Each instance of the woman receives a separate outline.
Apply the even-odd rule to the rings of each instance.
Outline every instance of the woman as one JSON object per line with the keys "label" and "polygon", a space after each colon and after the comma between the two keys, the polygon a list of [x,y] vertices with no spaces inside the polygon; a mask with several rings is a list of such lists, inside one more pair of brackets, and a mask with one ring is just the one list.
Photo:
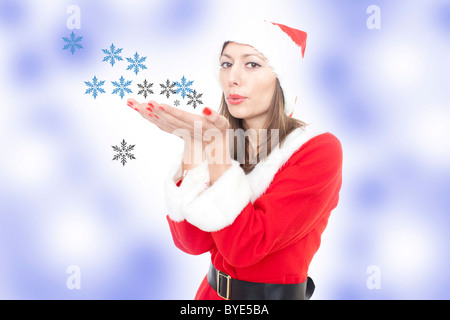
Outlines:
{"label": "woman", "polygon": [[[242,29],[224,41],[220,55],[220,81],[223,92],[219,113],[205,107],[202,117],[152,101],[145,105],[130,99],[129,104],[162,130],[177,135],[185,140],[185,149],[171,169],[165,187],[168,210],[167,218],[175,245],[184,252],[195,255],[210,252],[211,256],[210,270],[199,287],[195,299],[309,299],[315,286],[308,277],[308,267],[320,244],[320,239],[332,210],[337,206],[342,179],[342,149],[339,140],[332,134],[311,129],[303,122],[291,117],[296,98],[288,71],[297,61],[288,61],[290,56],[300,61],[300,47],[303,56],[306,42],[306,33],[280,24],[265,21],[246,26],[247,34]],[[239,144],[230,134],[239,129],[246,132],[244,160],[238,162]],[[274,45],[282,54],[273,49]]]}

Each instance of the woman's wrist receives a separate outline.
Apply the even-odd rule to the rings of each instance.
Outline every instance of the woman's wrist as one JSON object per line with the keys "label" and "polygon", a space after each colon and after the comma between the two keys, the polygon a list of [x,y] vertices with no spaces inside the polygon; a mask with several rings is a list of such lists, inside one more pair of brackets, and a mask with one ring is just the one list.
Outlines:
{"label": "woman's wrist", "polygon": [[227,171],[232,165],[232,160],[230,154],[229,145],[228,140],[224,138],[220,143],[214,143],[214,149],[210,151],[212,158],[208,157],[208,163],[210,179],[210,183],[211,185],[221,177],[225,171]]}
{"label": "woman's wrist", "polygon": [[201,141],[193,139],[185,141],[184,151],[182,165],[182,169],[183,173],[186,170],[190,170],[199,165],[203,162],[204,154],[203,156],[204,147]]}

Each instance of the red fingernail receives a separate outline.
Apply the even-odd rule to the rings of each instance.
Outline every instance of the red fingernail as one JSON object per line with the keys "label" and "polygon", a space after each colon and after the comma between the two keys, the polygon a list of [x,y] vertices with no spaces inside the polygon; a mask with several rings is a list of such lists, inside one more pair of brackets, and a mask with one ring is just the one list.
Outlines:
{"label": "red fingernail", "polygon": [[147,108],[145,109],[152,112],[154,110],[150,108]]}
{"label": "red fingernail", "polygon": [[148,105],[153,108],[154,107],[152,103],[150,102],[149,101]]}
{"label": "red fingernail", "polygon": [[127,105],[130,107],[132,107],[133,103],[131,102],[127,102]]}
{"label": "red fingernail", "polygon": [[151,113],[147,114],[151,117],[153,117],[153,115]]}
{"label": "red fingernail", "polygon": [[134,110],[139,111],[137,108],[134,108]]}
{"label": "red fingernail", "polygon": [[211,115],[211,110],[207,107],[206,106],[203,110],[203,113],[206,115]]}
{"label": "red fingernail", "polygon": [[159,118],[159,117],[155,115],[153,116],[156,117],[158,120]]}
{"label": "red fingernail", "polygon": [[159,106],[159,107],[161,110],[165,110],[163,107]]}

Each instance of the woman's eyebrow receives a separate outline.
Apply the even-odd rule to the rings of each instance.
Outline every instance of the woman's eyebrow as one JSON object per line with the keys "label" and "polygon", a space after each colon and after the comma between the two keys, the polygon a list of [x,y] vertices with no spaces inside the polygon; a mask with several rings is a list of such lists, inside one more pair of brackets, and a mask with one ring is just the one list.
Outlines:
{"label": "woman's eyebrow", "polygon": [[[265,61],[266,60],[265,58],[258,54],[250,53],[246,53],[248,54],[243,54],[242,57],[254,56],[258,57],[263,60]],[[231,56],[225,53],[223,53],[222,56],[225,56],[229,58],[233,58]]]}

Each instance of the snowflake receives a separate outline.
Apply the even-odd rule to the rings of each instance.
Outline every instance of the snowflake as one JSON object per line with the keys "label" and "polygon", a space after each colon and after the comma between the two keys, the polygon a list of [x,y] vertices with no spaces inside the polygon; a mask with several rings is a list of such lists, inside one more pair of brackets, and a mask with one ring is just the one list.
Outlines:
{"label": "snowflake", "polygon": [[192,94],[193,95],[188,94],[189,102],[186,104],[188,105],[192,104],[195,110],[197,104],[203,104],[201,100],[200,99],[202,96],[202,94],[198,94],[195,89]]}
{"label": "snowflake", "polygon": [[112,160],[119,160],[120,158],[120,161],[123,165],[124,166],[127,161],[126,159],[128,158],[131,160],[136,159],[134,155],[129,152],[133,150],[135,146],[136,145],[132,145],[128,146],[124,139],[121,143],[121,147],[113,146],[112,145],[113,150],[118,154],[115,154]]}
{"label": "snowflake", "polygon": [[179,100],[175,100],[174,103],[175,106],[179,106],[180,105],[180,101]]}
{"label": "snowflake", "polygon": [[81,41],[83,37],[81,36],[76,36],[72,30],[71,36],[70,34],[70,39],[67,37],[62,37],[62,38],[66,44],[65,45],[62,50],[66,50],[70,48],[70,51],[72,54],[73,55],[77,48],[78,49],[83,49],[83,48],[82,44],[77,43]]}
{"label": "snowflake", "polygon": [[130,63],[126,70],[128,70],[135,69],[132,71],[134,71],[136,75],[140,70],[138,69],[147,69],[147,68],[143,63],[146,59],[148,57],[142,57],[140,58],[137,52],[136,52],[134,56],[134,60],[133,58],[126,58],[129,63]]}
{"label": "snowflake", "polygon": [[125,93],[125,92],[130,93],[132,93],[131,89],[128,88],[132,81],[126,81],[125,83],[125,80],[122,75],[120,79],[119,78],[119,83],[115,81],[111,81],[115,88],[112,93],[113,94],[119,93],[119,94],[122,100]]}
{"label": "snowflake", "polygon": [[138,86],[141,90],[137,93],[140,94],[141,94],[145,97],[143,98],[147,98],[147,95],[152,94],[153,94],[153,90],[152,92],[151,88],[153,85],[153,83],[147,83],[147,82],[146,78],[143,83],[144,84],[138,84]]}
{"label": "snowflake", "polygon": [[102,50],[106,55],[102,61],[103,62],[108,61],[111,63],[112,67],[116,61],[123,61],[123,58],[119,55],[123,49],[123,48],[118,49],[116,50],[115,46],[112,44],[111,43],[110,50],[106,49],[102,49]]}
{"label": "snowflake", "polygon": [[193,90],[190,88],[188,87],[191,86],[193,83],[193,81],[186,82],[186,80],[184,76],[183,76],[181,80],[181,83],[177,82],[174,82],[175,86],[177,86],[177,89],[175,89],[175,93],[177,94],[181,92],[181,96],[182,96],[184,100],[185,97],[187,92],[189,93],[193,93]]}
{"label": "snowflake", "polygon": [[85,93],[86,94],[92,94],[94,98],[95,99],[96,99],[98,92],[103,93],[105,93],[105,90],[100,86],[103,86],[105,82],[104,80],[98,82],[98,80],[95,75],[92,80],[92,83],[87,81],[85,81],[85,83],[88,87],[88,88]]}
{"label": "snowflake", "polygon": [[167,79],[166,84],[160,84],[161,88],[163,89],[160,94],[162,95],[166,95],[167,98],[169,98],[170,94],[174,94],[176,93],[174,89],[173,91],[173,87],[175,86],[175,83],[172,82]]}

